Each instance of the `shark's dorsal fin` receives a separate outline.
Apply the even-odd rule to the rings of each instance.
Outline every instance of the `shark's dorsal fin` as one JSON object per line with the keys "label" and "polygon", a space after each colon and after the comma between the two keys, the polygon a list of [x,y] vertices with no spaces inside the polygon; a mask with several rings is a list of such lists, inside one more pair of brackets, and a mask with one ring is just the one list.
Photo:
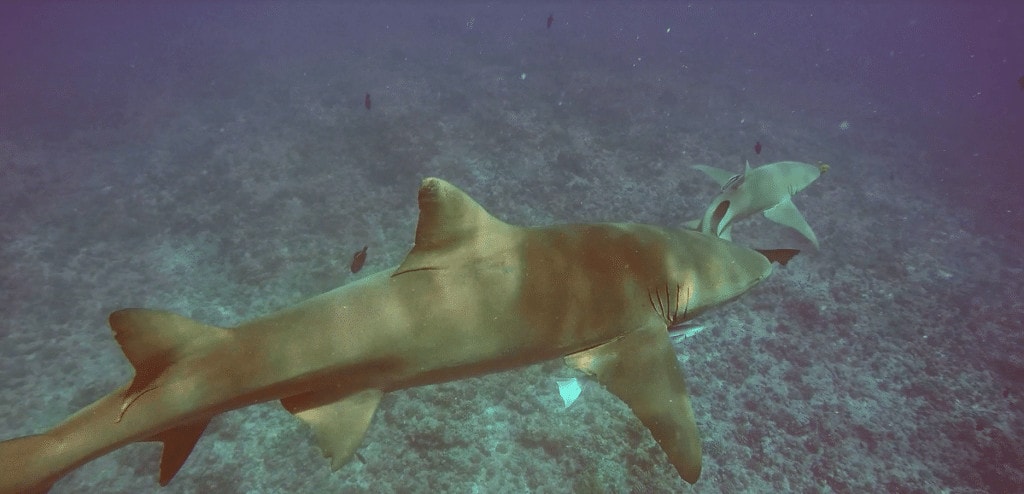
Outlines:
{"label": "shark's dorsal fin", "polygon": [[[326,457],[330,459],[332,469],[337,470],[348,462],[354,456],[368,429],[374,413],[384,393],[378,389],[366,389],[329,403],[321,404],[322,398],[320,393],[315,392],[281,400],[283,406],[311,428],[317,444],[321,449]],[[331,396],[331,390],[326,390],[324,396]]]}
{"label": "shark's dorsal fin", "polygon": [[664,325],[657,324],[639,330],[607,343],[564,357],[567,364],[593,377],[628,405],[650,431],[682,478],[690,483],[696,482],[701,472],[701,444],[684,377]]}
{"label": "shark's dorsal fin", "polygon": [[495,246],[494,237],[509,234],[513,227],[495,218],[468,195],[448,182],[437,178],[427,178],[421,184],[418,195],[419,215],[415,237],[415,245],[392,276],[397,276],[407,272],[421,270],[442,269],[448,265],[450,256],[476,255]]}

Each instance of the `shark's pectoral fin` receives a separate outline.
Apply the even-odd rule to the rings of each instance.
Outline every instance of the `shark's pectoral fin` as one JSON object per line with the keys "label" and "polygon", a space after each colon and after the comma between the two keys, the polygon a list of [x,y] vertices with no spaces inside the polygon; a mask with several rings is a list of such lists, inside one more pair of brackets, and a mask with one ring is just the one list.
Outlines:
{"label": "shark's pectoral fin", "polygon": [[332,469],[336,471],[352,459],[368,429],[375,411],[383,395],[380,389],[367,389],[347,396],[338,400],[323,404],[316,393],[309,393],[281,400],[283,406],[311,428],[318,446],[322,449],[324,456],[330,459]]}
{"label": "shark's pectoral fin", "polygon": [[715,181],[719,186],[723,186],[735,177],[738,173],[730,171],[712,167],[705,165],[694,165],[693,168],[702,171]]}
{"label": "shark's pectoral fin", "polygon": [[193,422],[164,431],[149,439],[151,441],[159,441],[164,443],[160,464],[159,482],[161,486],[166,486],[181,468],[195,446],[199,438],[208,426],[210,419]]}
{"label": "shark's pectoral fin", "polygon": [[775,206],[764,211],[764,216],[769,219],[775,222],[792,228],[796,230],[808,239],[817,249],[819,246],[818,241],[813,231],[800,212],[792,202],[791,198],[787,197]]}
{"label": "shark's pectoral fin", "polygon": [[608,343],[565,357],[567,364],[592,376],[628,405],[649,430],[683,479],[690,483],[696,482],[701,472],[701,445],[683,374],[677,362],[666,328],[661,325],[642,329]]}

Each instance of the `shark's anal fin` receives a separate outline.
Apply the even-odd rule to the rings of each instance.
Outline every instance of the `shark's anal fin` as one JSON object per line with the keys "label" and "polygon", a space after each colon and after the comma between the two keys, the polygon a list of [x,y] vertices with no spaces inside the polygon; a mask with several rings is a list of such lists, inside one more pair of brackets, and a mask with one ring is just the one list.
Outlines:
{"label": "shark's anal fin", "polygon": [[817,248],[819,248],[819,243],[815,234],[803,216],[793,203],[790,198],[787,197],[777,205],[764,211],[764,216],[769,219],[775,222],[792,228],[796,230],[804,236]]}
{"label": "shark's anal fin", "polygon": [[311,428],[317,444],[330,461],[333,470],[339,469],[353,458],[369,427],[374,413],[384,393],[378,389],[363,390],[334,401],[324,403],[326,397],[333,397],[332,389],[327,389],[320,393],[314,392],[287,398],[281,400],[282,405]]}
{"label": "shark's anal fin", "polygon": [[159,441],[163,443],[163,449],[160,464],[159,482],[161,486],[166,486],[181,468],[195,446],[199,438],[205,430],[209,423],[209,418],[176,427],[162,432],[151,438],[150,441]]}
{"label": "shark's anal fin", "polygon": [[701,444],[684,377],[664,325],[652,325],[605,344],[564,357],[567,364],[592,376],[629,406],[654,437],[682,478],[689,483],[697,482],[701,472]]}

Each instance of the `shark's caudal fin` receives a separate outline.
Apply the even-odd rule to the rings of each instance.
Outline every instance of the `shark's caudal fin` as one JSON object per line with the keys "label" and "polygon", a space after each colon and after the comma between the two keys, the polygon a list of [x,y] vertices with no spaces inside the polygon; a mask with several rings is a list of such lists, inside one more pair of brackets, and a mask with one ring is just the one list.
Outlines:
{"label": "shark's caudal fin", "polygon": [[635,414],[650,431],[682,478],[691,484],[697,481],[702,470],[700,437],[690,403],[686,383],[665,327],[659,325],[638,330],[623,337],[587,350],[564,357],[567,364],[592,376],[631,408]]}
{"label": "shark's caudal fin", "polygon": [[60,477],[60,472],[48,468],[33,459],[42,458],[53,444],[45,435],[39,434],[0,441],[0,492],[4,493],[33,494],[45,493],[49,491],[52,485]]}

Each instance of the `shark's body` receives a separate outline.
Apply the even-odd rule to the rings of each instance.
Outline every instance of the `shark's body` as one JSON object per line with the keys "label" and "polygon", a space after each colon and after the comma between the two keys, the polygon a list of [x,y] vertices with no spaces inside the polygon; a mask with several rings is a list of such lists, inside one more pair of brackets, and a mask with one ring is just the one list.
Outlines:
{"label": "shark's body", "polygon": [[786,161],[768,164],[752,169],[747,162],[744,172],[740,174],[703,165],[693,166],[708,175],[722,187],[722,191],[714,198],[701,219],[691,221],[687,226],[708,234],[731,240],[731,228],[736,221],[761,212],[770,220],[795,229],[805,237],[817,248],[819,244],[816,235],[791,200],[792,196],[805,188],[828,169],[826,165],[816,166],[800,162]]}
{"label": "shark's body", "polygon": [[179,470],[213,415],[263,401],[280,400],[286,409],[311,426],[318,444],[337,469],[354,456],[383,393],[508,369],[563,356],[570,365],[589,374],[626,402],[651,432],[683,479],[694,483],[701,471],[700,442],[684,380],[665,329],[742,294],[771,273],[769,255],[697,232],[634,224],[589,224],[531,228],[508,225],[496,219],[458,189],[439,179],[426,179],[419,192],[420,215],[414,246],[402,264],[232,329],[211,327],[171,313],[130,308],[110,314],[110,327],[136,371],[133,381],[94,403],[45,433],[0,442],[0,493],[45,492],[59,478],[88,461],[137,440],[164,442],[159,481],[164,486]]}

